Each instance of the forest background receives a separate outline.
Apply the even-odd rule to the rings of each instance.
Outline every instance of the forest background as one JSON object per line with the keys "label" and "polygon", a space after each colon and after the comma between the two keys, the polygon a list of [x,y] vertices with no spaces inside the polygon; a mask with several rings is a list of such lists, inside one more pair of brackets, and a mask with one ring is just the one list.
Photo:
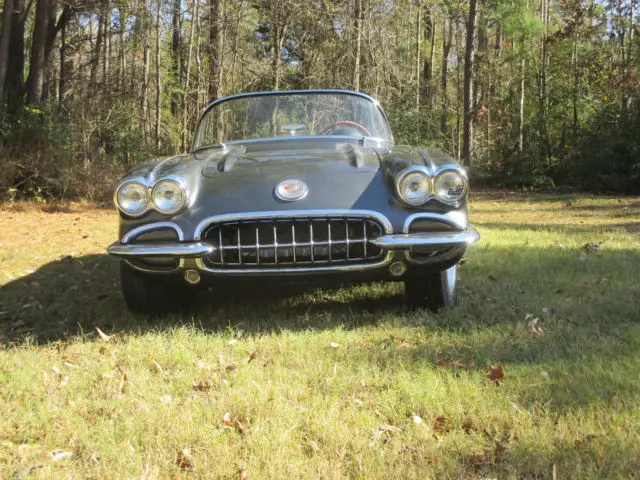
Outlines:
{"label": "forest background", "polygon": [[249,91],[330,88],[359,90],[378,98],[387,112],[397,142],[442,148],[468,167],[476,184],[511,187],[572,188],[597,192],[640,193],[640,28],[637,21],[638,0],[311,0],[2,0],[0,47],[0,200],[75,198],[100,200],[108,197],[119,174],[132,165],[151,158],[187,151],[202,108],[212,100],[229,94]]}

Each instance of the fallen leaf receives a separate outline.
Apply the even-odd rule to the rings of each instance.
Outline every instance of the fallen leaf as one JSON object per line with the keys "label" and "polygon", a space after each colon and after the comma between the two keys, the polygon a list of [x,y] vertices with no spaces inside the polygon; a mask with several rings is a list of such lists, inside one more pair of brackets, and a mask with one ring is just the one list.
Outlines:
{"label": "fallen leaf", "polygon": [[236,421],[236,427],[240,434],[244,434],[245,430],[245,428],[243,424],[239,421],[240,420]]}
{"label": "fallen leaf", "polygon": [[542,335],[544,332],[540,326],[539,327],[540,318],[536,317],[530,313],[525,314],[525,324],[527,331],[531,334]]}
{"label": "fallen leaf", "polygon": [[113,338],[113,335],[111,335],[111,336],[104,333],[100,328],[96,327],[95,328],[95,329],[100,337],[103,341],[108,342]]}
{"label": "fallen leaf", "polygon": [[154,359],[152,360],[153,364],[156,368],[160,374],[164,374],[164,371],[161,365]]}
{"label": "fallen leaf", "polygon": [[128,375],[125,373],[124,373],[121,381],[119,387],[119,391],[122,395],[124,393],[129,379],[128,380]]}
{"label": "fallen leaf", "polygon": [[193,469],[193,459],[192,452],[190,448],[185,448],[178,451],[177,455],[176,464],[179,468],[184,469]]}
{"label": "fallen leaf", "polygon": [[602,241],[598,243],[596,242],[588,242],[583,245],[583,249],[588,253],[592,252],[593,251],[599,251],[601,247],[602,243],[604,243],[604,241]]}
{"label": "fallen leaf", "polygon": [[193,389],[194,391],[207,392],[211,390],[211,383],[207,380],[202,380],[196,384],[194,384]]}
{"label": "fallen leaf", "polygon": [[488,460],[489,455],[485,452],[480,452],[482,453],[475,453],[472,455],[470,460],[473,465],[483,464],[487,462]]}
{"label": "fallen leaf", "polygon": [[406,348],[410,346],[409,342],[404,339],[397,337],[396,337],[388,332],[387,328],[383,325],[381,325],[381,327],[389,339],[391,341],[397,345],[401,348]]}
{"label": "fallen leaf", "polygon": [[488,365],[490,372],[488,376],[488,378],[496,383],[496,385],[499,385],[499,381],[504,378],[503,368],[501,364],[496,367],[491,364]]}
{"label": "fallen leaf", "polygon": [[589,442],[594,439],[598,437],[598,435],[592,434],[588,434],[590,435],[586,435],[583,439],[577,439],[575,440],[575,444],[576,446]]}
{"label": "fallen leaf", "polygon": [[461,361],[459,360],[452,361],[450,360],[445,361],[441,360],[437,362],[438,366],[451,368],[452,367],[457,367],[461,369],[466,369],[469,367],[465,364],[461,363]]}
{"label": "fallen leaf", "polygon": [[248,363],[250,363],[255,360],[260,352],[260,350],[258,347],[256,350],[249,355]]}
{"label": "fallen leaf", "polygon": [[453,429],[453,425],[446,417],[442,416],[438,416],[434,419],[433,426],[433,430],[440,435],[444,435],[447,432]]}
{"label": "fallen leaf", "polygon": [[49,453],[49,457],[53,462],[57,462],[71,457],[73,456],[73,452],[69,451],[56,450]]}

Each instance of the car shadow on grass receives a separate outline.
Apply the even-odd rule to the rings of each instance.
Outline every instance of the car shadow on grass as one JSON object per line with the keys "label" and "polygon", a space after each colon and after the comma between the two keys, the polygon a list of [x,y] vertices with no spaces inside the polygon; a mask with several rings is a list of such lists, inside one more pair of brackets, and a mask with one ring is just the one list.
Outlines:
{"label": "car shadow on grass", "polygon": [[[636,250],[613,250],[604,246],[602,251],[586,256],[578,250],[556,248],[480,246],[471,250],[460,270],[459,307],[436,315],[426,312],[411,312],[404,308],[402,283],[384,283],[318,289],[317,287],[282,285],[266,282],[210,292],[204,291],[190,311],[153,317],[128,313],[120,293],[118,262],[106,255],[61,258],[0,288],[0,343],[18,342],[28,337],[36,343],[45,343],[95,331],[95,327],[110,331],[145,331],[151,329],[169,329],[182,324],[191,324],[213,333],[231,327],[254,333],[290,330],[350,328],[386,322],[419,325],[441,330],[453,329],[463,335],[478,328],[504,324],[522,323],[524,315],[529,312],[535,313],[544,307],[555,312],[571,325],[592,324],[591,318],[600,321],[640,319],[640,304],[634,289],[640,290],[640,252]],[[511,353],[507,341],[502,357],[517,359],[517,349]],[[492,340],[487,348],[494,348],[501,342]]]}
{"label": "car shadow on grass", "polygon": [[182,324],[191,324],[208,331],[215,332],[233,326],[254,333],[292,329],[352,327],[376,322],[381,312],[400,313],[404,308],[402,287],[394,285],[381,286],[373,293],[365,286],[341,286],[321,289],[316,285],[282,285],[272,282],[237,284],[232,288],[203,289],[195,302],[188,310],[152,316],[132,313],[127,310],[120,292],[119,263],[107,255],[90,255],[81,257],[66,257],[43,266],[35,272],[10,282],[0,288],[0,343],[19,343],[28,338],[33,343],[42,344],[94,332],[96,327],[106,330],[146,331],[152,329],[170,329]]}

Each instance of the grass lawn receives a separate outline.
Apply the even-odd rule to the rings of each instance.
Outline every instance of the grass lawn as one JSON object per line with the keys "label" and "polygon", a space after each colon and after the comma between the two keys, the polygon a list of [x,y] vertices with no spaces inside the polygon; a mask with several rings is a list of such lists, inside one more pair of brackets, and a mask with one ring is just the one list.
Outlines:
{"label": "grass lawn", "polygon": [[[638,478],[640,470],[640,199],[496,192],[472,195],[471,217],[484,238],[470,250],[459,272],[459,307],[437,314],[404,310],[401,284],[379,284],[297,294],[293,297],[271,292],[242,292],[213,304],[205,299],[195,314],[151,319],[126,312],[119,293],[117,263],[105,255],[105,247],[116,238],[117,218],[112,210],[78,205],[46,211],[30,205],[3,205],[0,210],[0,477],[16,478],[396,478]],[[497,384],[490,380],[488,364],[503,367],[504,378]]]}

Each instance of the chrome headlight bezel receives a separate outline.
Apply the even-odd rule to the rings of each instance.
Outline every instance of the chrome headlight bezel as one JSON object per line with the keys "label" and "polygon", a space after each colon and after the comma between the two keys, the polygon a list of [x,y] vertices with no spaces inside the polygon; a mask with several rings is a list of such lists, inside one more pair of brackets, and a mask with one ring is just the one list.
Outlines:
{"label": "chrome headlight bezel", "polygon": [[[426,169],[418,166],[413,166],[404,170],[397,175],[395,183],[396,193],[402,202],[411,207],[418,207],[424,205],[433,198],[433,178]],[[418,175],[423,177],[424,183],[426,189],[422,198],[416,201],[412,201],[403,194],[403,183],[409,179]]]}
{"label": "chrome headlight bezel", "polygon": [[[133,217],[138,217],[145,214],[149,210],[150,204],[150,195],[148,187],[140,181],[134,180],[130,180],[124,182],[118,186],[114,195],[114,203],[119,210],[128,216]],[[126,209],[122,204],[120,196],[124,189],[129,186],[137,186],[144,199],[144,203],[140,209],[132,210]]]}
{"label": "chrome headlight bezel", "polygon": [[[458,206],[468,194],[469,186],[468,178],[466,172],[460,168],[456,168],[446,167],[438,172],[433,181],[433,193],[436,199],[445,205],[454,206]],[[454,198],[446,198],[441,195],[438,186],[446,176],[452,174],[456,175],[462,182],[463,190]]]}
{"label": "chrome headlight bezel", "polygon": [[[155,210],[164,215],[174,215],[182,210],[187,203],[188,197],[187,199],[188,192],[182,182],[174,178],[164,178],[159,180],[155,183],[150,196],[150,200]],[[160,188],[168,185],[172,186],[180,193],[179,197],[180,201],[173,206],[172,208],[166,209],[161,208],[156,200],[156,195]]]}

